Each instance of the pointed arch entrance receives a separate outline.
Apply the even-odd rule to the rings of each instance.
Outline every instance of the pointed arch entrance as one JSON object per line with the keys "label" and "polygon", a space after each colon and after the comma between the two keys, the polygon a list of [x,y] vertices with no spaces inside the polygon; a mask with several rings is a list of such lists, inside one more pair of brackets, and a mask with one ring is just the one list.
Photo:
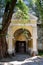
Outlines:
{"label": "pointed arch entrance", "polygon": [[21,29],[23,28],[16,30],[14,34],[15,42],[15,52],[18,53],[24,53],[28,52],[28,49],[29,43],[31,47],[31,39],[32,35],[31,34],[27,29]]}

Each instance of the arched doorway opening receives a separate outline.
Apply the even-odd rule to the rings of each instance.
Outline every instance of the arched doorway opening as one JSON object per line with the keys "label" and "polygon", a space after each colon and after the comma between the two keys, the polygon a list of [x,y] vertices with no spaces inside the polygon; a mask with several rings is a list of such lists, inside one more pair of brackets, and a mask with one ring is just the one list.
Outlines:
{"label": "arched doorway opening", "polygon": [[[27,29],[22,29],[22,28],[15,31],[15,33],[14,33],[14,38],[15,38],[15,51],[16,53],[27,53],[28,52],[29,43],[31,43],[31,37],[32,36],[31,33]],[[30,42],[29,41],[30,41]],[[31,45],[30,46],[31,46]]]}

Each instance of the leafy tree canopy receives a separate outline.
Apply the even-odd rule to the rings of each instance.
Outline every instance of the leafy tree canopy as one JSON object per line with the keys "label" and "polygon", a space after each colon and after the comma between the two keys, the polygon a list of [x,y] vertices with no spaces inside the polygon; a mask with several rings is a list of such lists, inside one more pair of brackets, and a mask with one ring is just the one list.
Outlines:
{"label": "leafy tree canopy", "polygon": [[27,7],[23,0],[17,0],[16,7],[17,11],[16,16],[17,14],[17,18],[28,19],[29,19],[28,13],[29,11],[28,5]]}
{"label": "leafy tree canopy", "polygon": [[[21,16],[21,18],[23,18],[23,19],[28,19],[30,17],[28,16],[29,9],[28,6],[27,7],[23,0],[17,0],[16,7],[15,8],[18,9],[17,13],[16,13],[19,18]],[[12,2],[12,0],[0,0],[0,2],[1,4],[0,5],[3,5],[5,7],[6,3],[8,3],[8,2],[11,3]],[[1,2],[3,1],[3,4]],[[4,3],[5,5],[3,5]]]}
{"label": "leafy tree canopy", "polygon": [[42,22],[43,22],[43,4],[42,6],[43,2],[42,0],[36,0],[37,11],[39,12],[39,17]]}

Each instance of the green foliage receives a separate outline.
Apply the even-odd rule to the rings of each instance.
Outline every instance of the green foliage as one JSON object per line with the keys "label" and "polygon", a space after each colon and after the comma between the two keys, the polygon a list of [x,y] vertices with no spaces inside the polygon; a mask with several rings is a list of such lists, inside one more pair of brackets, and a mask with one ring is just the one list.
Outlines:
{"label": "green foliage", "polygon": [[10,2],[11,4],[12,0],[0,0],[0,6],[4,5],[8,2]]}
{"label": "green foliage", "polygon": [[27,19],[30,17],[28,15],[29,9],[23,1],[24,0],[18,0],[16,4],[16,7],[18,11],[17,10],[17,15],[18,17],[22,17],[23,20],[24,18]]}
{"label": "green foliage", "polygon": [[37,10],[38,10],[40,19],[42,22],[43,24],[43,6],[41,4],[41,0],[37,0],[36,2]]}
{"label": "green foliage", "polygon": [[[11,4],[12,0],[0,0],[0,6],[3,5],[5,6],[7,2],[10,2]],[[3,2],[3,3],[2,4],[2,2]]]}
{"label": "green foliage", "polygon": [[33,5],[33,1],[31,0],[27,0],[29,3],[29,7],[33,8],[32,7]]}
{"label": "green foliage", "polygon": [[[18,19],[20,17],[23,19],[28,19],[30,17],[28,15],[29,9],[26,5],[23,0],[17,0],[16,7],[17,11],[18,10],[16,14],[17,17],[18,15]],[[4,3],[6,7],[6,3],[9,2],[11,3],[13,1],[11,0],[0,0],[0,7],[3,6],[4,6]],[[1,2],[3,1],[3,5]],[[1,9],[0,8],[0,10],[1,10]]]}
{"label": "green foliage", "polygon": [[0,8],[3,8],[5,5],[5,0],[0,0]]}
{"label": "green foliage", "polygon": [[11,4],[12,0],[5,0],[6,4],[8,2],[10,2]]}
{"label": "green foliage", "polygon": [[43,56],[43,51],[38,51],[38,55],[41,56]]}
{"label": "green foliage", "polygon": [[34,4],[36,1],[36,0],[32,0]]}

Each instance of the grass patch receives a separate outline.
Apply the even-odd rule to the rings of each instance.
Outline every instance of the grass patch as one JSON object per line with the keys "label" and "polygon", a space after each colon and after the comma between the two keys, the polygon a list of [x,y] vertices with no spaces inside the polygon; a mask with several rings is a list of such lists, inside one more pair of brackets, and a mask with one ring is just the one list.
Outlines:
{"label": "grass patch", "polygon": [[38,55],[43,56],[43,51],[38,51]]}

